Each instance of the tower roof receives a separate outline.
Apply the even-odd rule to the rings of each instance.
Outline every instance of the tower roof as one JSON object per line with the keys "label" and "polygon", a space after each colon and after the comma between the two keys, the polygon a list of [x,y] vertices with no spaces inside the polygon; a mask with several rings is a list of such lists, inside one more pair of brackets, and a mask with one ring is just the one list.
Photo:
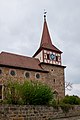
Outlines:
{"label": "tower roof", "polygon": [[42,36],[40,46],[36,53],[35,53],[33,57],[34,57],[43,49],[45,49],[53,51],[60,53],[62,53],[60,50],[53,45],[51,39],[48,28],[46,18],[45,14],[44,17],[44,22]]}
{"label": "tower roof", "polygon": [[[41,41],[40,47],[44,47],[42,46],[48,47],[47,46],[47,45],[51,47],[52,44],[49,32],[47,25],[46,18],[44,21],[43,31]],[[46,46],[45,46],[45,45],[46,45]]]}

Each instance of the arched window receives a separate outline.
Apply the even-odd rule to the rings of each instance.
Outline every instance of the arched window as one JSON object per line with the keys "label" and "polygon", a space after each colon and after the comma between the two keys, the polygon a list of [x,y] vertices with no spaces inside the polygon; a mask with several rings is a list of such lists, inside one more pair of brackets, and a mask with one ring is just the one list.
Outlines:
{"label": "arched window", "polygon": [[56,91],[53,92],[54,99],[58,100],[58,92]]}

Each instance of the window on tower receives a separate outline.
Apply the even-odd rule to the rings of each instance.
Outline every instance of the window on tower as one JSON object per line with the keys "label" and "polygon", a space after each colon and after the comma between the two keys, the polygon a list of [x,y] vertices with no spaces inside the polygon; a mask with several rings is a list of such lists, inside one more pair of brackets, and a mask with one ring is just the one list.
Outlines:
{"label": "window on tower", "polygon": [[54,78],[53,82],[54,80],[54,84],[56,80]]}
{"label": "window on tower", "polygon": [[56,61],[58,61],[58,56],[56,56]]}
{"label": "window on tower", "polygon": [[49,61],[50,57],[49,54],[47,54],[47,58]]}

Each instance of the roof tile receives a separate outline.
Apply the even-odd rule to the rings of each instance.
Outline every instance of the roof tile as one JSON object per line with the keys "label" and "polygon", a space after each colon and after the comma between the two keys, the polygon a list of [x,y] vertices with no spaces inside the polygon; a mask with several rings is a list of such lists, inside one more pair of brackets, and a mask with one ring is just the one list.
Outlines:
{"label": "roof tile", "polygon": [[44,71],[40,66],[39,63],[40,65],[40,61],[38,59],[24,56],[19,55],[5,52],[1,52],[0,55],[0,65],[5,65],[9,66],[18,67],[24,68],[37,70]]}

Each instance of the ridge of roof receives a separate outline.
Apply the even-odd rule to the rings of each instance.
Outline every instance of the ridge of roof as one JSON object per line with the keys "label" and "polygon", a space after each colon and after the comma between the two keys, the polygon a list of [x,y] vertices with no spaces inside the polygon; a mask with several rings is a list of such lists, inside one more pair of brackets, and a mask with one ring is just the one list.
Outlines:
{"label": "ridge of roof", "polygon": [[2,51],[0,54],[1,55],[5,54],[18,56],[20,57],[29,58],[40,60],[38,58],[34,58],[27,56],[19,54],[8,52]]}

